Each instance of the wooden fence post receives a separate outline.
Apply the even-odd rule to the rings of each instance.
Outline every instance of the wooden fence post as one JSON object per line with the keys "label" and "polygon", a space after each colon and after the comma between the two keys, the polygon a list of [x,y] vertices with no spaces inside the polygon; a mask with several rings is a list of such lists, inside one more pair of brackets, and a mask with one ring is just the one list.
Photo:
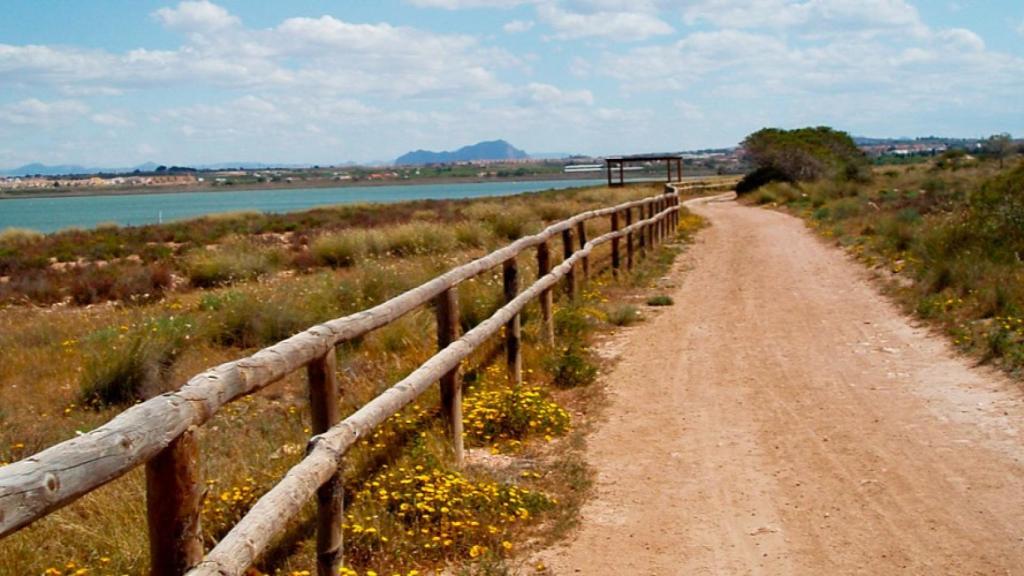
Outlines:
{"label": "wooden fence post", "polygon": [[[572,255],[574,251],[573,247],[572,230],[568,228],[562,232],[563,261],[569,259]],[[576,280],[574,267],[570,267],[569,271],[565,274],[565,288],[566,294],[570,300],[574,300],[576,292]]]}
{"label": "wooden fence post", "polygon": [[[579,222],[577,226],[578,243],[581,250],[584,248],[587,241],[587,234],[585,224],[585,222]],[[588,282],[590,273],[590,267],[589,256],[582,257],[582,279],[584,283]]]}
{"label": "wooden fence post", "polygon": [[[343,562],[343,536],[342,527],[344,511],[343,475],[340,465],[330,479],[317,490],[317,519],[316,560],[318,576],[334,576],[338,574]],[[312,427],[313,435],[324,433],[340,421],[339,393],[336,372],[336,355],[333,346],[326,354],[307,365],[307,371]]]}
{"label": "wooden fence post", "polygon": [[[612,262],[613,274],[616,278],[619,276],[620,262],[620,239],[616,237],[612,239]],[[619,212],[617,210],[611,214],[611,229],[613,233],[619,230]]]}
{"label": "wooden fence post", "polygon": [[[658,222],[659,226],[659,241],[664,241],[667,236],[667,227],[668,219],[667,214],[664,214]],[[663,212],[667,209],[668,203],[667,197],[658,200],[658,209],[659,213]]]}
{"label": "wooden fence post", "polygon": [[[522,384],[521,330],[521,314],[516,313],[506,325],[506,344],[507,368],[509,383],[516,388]],[[514,257],[505,261],[503,265],[503,278],[504,300],[506,304],[515,299],[519,292],[519,277],[516,259]]]}
{"label": "wooden fence post", "polygon": [[[539,299],[541,311],[543,327],[543,334],[546,341],[549,346],[554,346],[554,332],[552,292],[550,288],[543,291]],[[545,241],[537,246],[538,277],[542,277],[550,273],[551,267],[549,244]]]}
{"label": "wooden fence post", "polygon": [[[647,241],[647,249],[651,251],[654,247],[654,224],[648,223],[645,228],[647,229],[644,235]],[[654,217],[654,202],[647,202],[647,220]]]}
{"label": "wooden fence post", "polygon": [[[664,231],[664,222],[659,219],[654,224],[654,243],[658,244],[662,243],[662,234]],[[659,198],[654,201],[654,214],[656,215],[662,213],[662,199]]]}
{"label": "wooden fence post", "polygon": [[146,464],[147,512],[151,565],[150,572],[151,576],[179,576],[201,561],[204,553],[200,525],[200,511],[203,493],[201,486],[198,448],[193,429],[189,428]]}
{"label": "wooden fence post", "polygon": [[[461,466],[464,456],[461,383],[458,377],[458,366],[441,377],[440,382],[441,410],[452,446],[455,462]],[[437,332],[438,349],[442,350],[457,339],[460,322],[457,287],[453,286],[436,298]]]}
{"label": "wooden fence post", "polygon": [[[634,261],[634,233],[631,231],[627,233],[626,240],[626,264],[627,270],[631,271],[633,269]],[[625,224],[627,228],[631,226],[633,222],[633,208],[627,208],[625,212]]]}

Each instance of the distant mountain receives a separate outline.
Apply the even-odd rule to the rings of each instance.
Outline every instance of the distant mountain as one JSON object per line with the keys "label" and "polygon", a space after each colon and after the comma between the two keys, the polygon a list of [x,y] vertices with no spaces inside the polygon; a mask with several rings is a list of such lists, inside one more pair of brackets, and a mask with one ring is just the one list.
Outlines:
{"label": "distant mountain", "polygon": [[448,151],[440,152],[421,150],[412,151],[401,156],[395,160],[395,165],[413,165],[434,164],[486,160],[504,160],[529,158],[528,154],[503,140],[482,142],[461,148],[453,152]]}
{"label": "distant mountain", "polygon": [[[135,166],[115,168],[105,167],[85,167],[78,165],[46,165],[39,163],[33,163],[6,170],[0,169],[0,176],[32,176],[36,175],[49,176],[85,175],[94,174],[125,174],[135,172],[154,172],[160,165],[154,162],[146,162]],[[221,170],[238,169],[261,170],[274,168],[291,169],[309,168],[312,164],[271,164],[256,162],[225,162],[221,163],[198,165],[192,167],[199,170]]]}
{"label": "distant mountain", "polygon": [[0,170],[0,175],[7,176],[16,176],[35,175],[54,176],[58,175],[90,173],[91,169],[86,168],[78,165],[60,165],[50,166],[37,163],[33,163],[9,170]]}

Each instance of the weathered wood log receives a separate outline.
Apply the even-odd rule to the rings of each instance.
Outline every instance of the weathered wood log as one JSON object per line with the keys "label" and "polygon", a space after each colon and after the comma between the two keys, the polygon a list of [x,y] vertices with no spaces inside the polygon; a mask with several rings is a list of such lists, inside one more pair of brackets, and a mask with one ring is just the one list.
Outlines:
{"label": "weathered wood log", "polygon": [[[612,241],[612,250],[611,254],[612,262],[613,275],[618,278],[620,266],[620,239],[616,236]],[[611,216],[611,230],[616,233],[619,229],[619,212],[614,212]]]}
{"label": "weathered wood log", "polygon": [[[521,314],[516,313],[506,325],[505,331],[506,365],[508,382],[513,387],[519,387],[522,383],[521,327]],[[517,264],[515,259],[510,259],[503,264],[503,290],[504,300],[506,304],[513,301],[518,294],[520,287],[519,277]]]}
{"label": "weathered wood log", "polygon": [[[554,346],[554,332],[552,290],[548,289],[543,291],[539,298],[542,323],[542,333],[545,341],[548,346]],[[538,277],[546,276],[550,271],[551,267],[549,243],[545,242],[537,245],[537,255]]]}
{"label": "weathered wood log", "polygon": [[[659,243],[664,242],[667,235],[667,225],[668,219],[667,216],[659,221],[657,226],[658,230]],[[658,199],[657,206],[657,211],[663,211],[667,209],[667,198]]]}
{"label": "weathered wood log", "polygon": [[[573,237],[572,229],[562,230],[563,262],[569,260],[574,252],[572,235]],[[571,266],[565,277],[565,293],[570,301],[575,300],[576,292],[576,279],[574,270]]]}
{"label": "weathered wood log", "polygon": [[[461,382],[458,377],[459,365],[440,377],[439,382],[442,414],[445,422],[445,427],[451,443],[454,460],[458,466],[463,463],[464,455]],[[457,292],[457,287],[452,287],[436,299],[437,329],[437,344],[439,350],[443,350],[458,338],[458,331],[460,323],[460,315]]]}
{"label": "weathered wood log", "polygon": [[201,504],[203,496],[198,447],[193,430],[188,429],[146,464],[146,500],[151,564],[150,574],[154,576],[178,576],[197,564],[204,557],[200,521]]}
{"label": "weathered wood log", "polygon": [[[343,553],[343,538],[342,525],[344,518],[344,509],[343,479],[340,469],[316,492],[317,506],[317,514],[316,563],[318,576],[337,576],[342,565]],[[339,392],[336,371],[336,354],[332,348],[328,353],[310,363],[307,368],[312,429],[314,434],[320,434],[337,424],[340,420]]]}
{"label": "weathered wood log", "polygon": [[226,403],[259,390],[323,356],[337,344],[360,336],[394,321],[435,298],[444,291],[560,234],[569,233],[578,223],[628,208],[650,206],[653,200],[649,198],[582,213],[547,227],[540,233],[522,238],[487,255],[460,266],[370,309],[320,324],[243,359],[221,365],[193,377],[178,391],[162,395],[127,409],[100,427],[0,469],[0,538],[46,514],[109,482],[150,459],[168,446],[191,426],[202,425]]}
{"label": "weathered wood log", "polygon": [[593,248],[629,231],[652,224],[667,214],[661,213],[655,218],[638,222],[631,228],[605,234],[589,241],[583,249],[573,254],[485,320],[429,359],[400,381],[370,401],[330,430],[311,439],[307,456],[287,472],[284,478],[259,499],[251,509],[188,576],[232,576],[244,573],[312,496],[319,487],[331,477],[345,453],[358,439],[367,435],[377,426],[415,400],[434,382],[457,365],[502,328],[531,301],[566,276],[584,255],[589,255]]}
{"label": "weathered wood log", "polygon": [[[577,225],[577,233],[579,248],[581,249],[586,245],[587,239],[586,222],[579,222]],[[588,255],[582,258],[582,281],[585,285],[589,281],[590,273],[590,259]]]}
{"label": "weathered wood log", "polygon": [[[626,236],[626,267],[628,271],[632,271],[634,264],[634,232],[629,232]],[[625,211],[625,225],[628,229],[633,224],[633,209],[628,207]]]}
{"label": "weathered wood log", "polygon": [[645,235],[647,238],[647,249],[652,250],[655,246],[657,242],[655,235],[655,231],[656,223],[654,219],[654,216],[656,212],[656,208],[655,203],[657,199],[646,205],[648,224],[645,230]]}

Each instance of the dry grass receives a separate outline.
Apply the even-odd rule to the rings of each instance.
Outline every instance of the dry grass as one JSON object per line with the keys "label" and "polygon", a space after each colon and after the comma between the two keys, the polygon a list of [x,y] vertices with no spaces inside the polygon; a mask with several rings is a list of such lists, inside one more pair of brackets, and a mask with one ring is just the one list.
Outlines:
{"label": "dry grass", "polygon": [[[237,280],[238,286],[175,293],[162,300],[130,307],[117,306],[37,308],[14,306],[0,307],[0,464],[13,461],[106,422],[122,408],[102,402],[82,405],[91,388],[132,384],[111,401],[125,401],[177,386],[207,367],[227,361],[312,324],[378,303],[496,245],[508,236],[487,222],[466,221],[438,242],[432,237],[439,224],[419,221],[393,232],[406,257],[365,259],[339,270],[326,269],[300,276],[265,276],[258,281]],[[346,483],[353,499],[346,530],[352,546],[354,567],[361,571],[427,569],[446,563],[502,562],[536,526],[535,515],[563,515],[561,507],[546,511],[555,500],[570,499],[564,474],[554,469],[531,470],[540,478],[475,471],[455,476],[436,417],[437,395],[432,391],[353,450],[347,462]],[[297,373],[253,396],[229,405],[200,430],[199,437],[208,489],[203,518],[208,547],[302,455],[310,425],[303,378]],[[90,574],[143,573],[148,569],[143,475],[137,470],[0,542],[0,575],[40,574],[68,563],[92,569]],[[425,308],[338,351],[343,406],[351,412],[426,359],[435,350],[433,311]],[[535,308],[524,313],[527,379],[538,395],[505,405],[512,416],[507,438],[495,437],[495,448],[528,458],[566,428],[556,405],[581,401],[584,389],[559,391],[545,367],[549,353],[538,345]],[[503,502],[520,503],[510,508],[451,504],[449,522],[480,522],[484,531],[450,538],[455,533],[443,519],[385,517],[380,514],[391,506],[418,502],[428,484],[471,502],[476,494],[496,495]],[[285,573],[312,568],[309,511],[262,561],[260,570]],[[494,357],[484,349],[467,363],[467,400],[485,408],[504,376],[499,369],[473,369]],[[496,304],[501,282],[495,275],[486,275],[461,287],[467,318],[476,323]],[[651,194],[652,189],[624,188],[563,195],[584,208]],[[382,503],[375,483],[400,483],[410,476],[427,475],[407,497]],[[100,374],[99,368],[121,363],[134,379]],[[141,334],[152,334],[155,326],[161,343],[174,345],[153,350]],[[521,262],[524,285],[536,274],[532,257]],[[507,201],[518,211],[530,210],[530,196]],[[365,534],[372,525],[378,534],[391,534],[393,546]],[[530,414],[542,421],[556,424],[530,427]],[[607,229],[607,223],[594,223],[592,235]],[[428,528],[427,534],[409,536],[407,531]],[[607,251],[593,257],[595,269]]]}
{"label": "dry grass", "polygon": [[1024,273],[1019,254],[1024,253],[1024,203],[1020,202],[1024,162],[1001,169],[996,161],[979,161],[953,166],[941,160],[933,163],[876,169],[872,183],[858,185],[823,182],[799,186],[773,184],[764,189],[783,205],[807,218],[811,226],[875,269],[888,281],[890,293],[910,311],[931,322],[947,333],[956,347],[980,360],[994,363],[1015,374],[1024,371]]}

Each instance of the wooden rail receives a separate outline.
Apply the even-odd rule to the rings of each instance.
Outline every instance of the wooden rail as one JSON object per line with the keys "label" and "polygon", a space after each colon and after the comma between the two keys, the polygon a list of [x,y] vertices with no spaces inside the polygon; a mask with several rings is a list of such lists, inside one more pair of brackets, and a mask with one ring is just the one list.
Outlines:
{"label": "wooden rail", "polygon": [[[360,438],[422,394],[434,382],[440,382],[442,408],[456,461],[462,458],[461,390],[457,373],[461,362],[504,326],[510,384],[521,383],[520,312],[530,301],[540,298],[544,338],[553,344],[551,292],[562,279],[569,298],[576,294],[576,266],[581,263],[584,282],[589,274],[589,256],[595,247],[612,241],[612,266],[617,272],[621,264],[620,239],[627,239],[627,267],[633,267],[633,234],[639,235],[642,248],[650,248],[678,225],[679,192],[709,188],[702,183],[668,186],[663,194],[575,215],[448,272],[370,309],[320,324],[240,360],[223,364],[191,378],[182,388],[131,407],[97,429],[0,468],[0,539],[145,463],[152,575],[214,575],[243,574],[310,498],[318,501],[317,567],[319,575],[338,574],[342,556],[341,526],[343,514],[341,470],[344,453]],[[193,432],[227,403],[257,391],[304,367],[307,371],[314,433],[306,456],[254,505],[247,515],[203,558],[199,522],[202,482]],[[339,422],[334,347],[386,325],[421,306],[433,303],[437,311],[439,352],[399,382]],[[458,338],[457,284],[500,265],[503,269],[505,304],[489,318]],[[538,280],[520,292],[516,257],[532,247],[537,249]],[[611,216],[612,231],[592,239],[586,239],[586,220]],[[561,235],[564,259],[556,267],[551,265],[549,241]],[[620,214],[625,214],[625,227],[619,227]]]}

